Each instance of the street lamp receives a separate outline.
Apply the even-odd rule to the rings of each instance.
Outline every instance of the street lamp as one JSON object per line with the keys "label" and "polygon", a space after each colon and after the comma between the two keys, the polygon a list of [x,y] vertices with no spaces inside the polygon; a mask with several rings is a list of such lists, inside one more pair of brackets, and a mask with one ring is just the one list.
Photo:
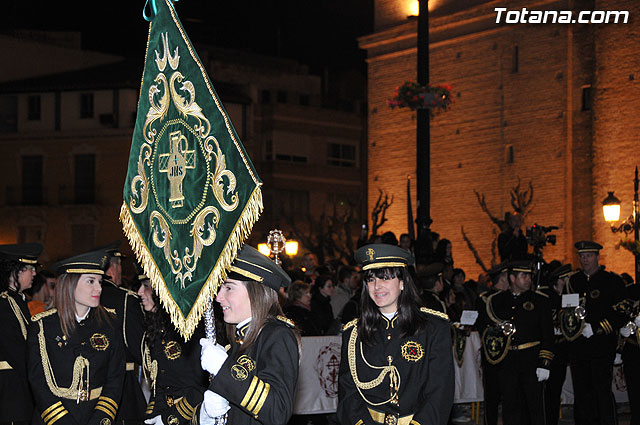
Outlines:
{"label": "street lamp", "polygon": [[[611,223],[611,231],[614,233],[623,232],[628,236],[632,231],[634,234],[634,241],[636,245],[638,244],[640,227],[640,215],[638,197],[639,182],[638,175],[638,168],[637,165],[635,169],[634,188],[634,197],[632,214],[624,221],[617,226],[613,224],[619,220],[620,214],[620,209],[621,201],[614,196],[614,192],[608,192],[608,196],[603,201],[603,211],[606,222]],[[635,250],[634,254],[635,258],[635,283],[638,284],[640,273],[640,256]]]}

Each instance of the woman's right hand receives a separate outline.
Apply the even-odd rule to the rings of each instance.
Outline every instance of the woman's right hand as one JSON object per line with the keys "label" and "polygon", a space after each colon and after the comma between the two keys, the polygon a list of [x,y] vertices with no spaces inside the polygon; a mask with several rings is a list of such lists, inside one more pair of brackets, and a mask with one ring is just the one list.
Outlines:
{"label": "woman's right hand", "polygon": [[205,370],[213,375],[216,375],[227,358],[227,354],[224,348],[220,344],[214,343],[210,340],[206,338],[200,338],[201,352],[201,365],[203,370]]}

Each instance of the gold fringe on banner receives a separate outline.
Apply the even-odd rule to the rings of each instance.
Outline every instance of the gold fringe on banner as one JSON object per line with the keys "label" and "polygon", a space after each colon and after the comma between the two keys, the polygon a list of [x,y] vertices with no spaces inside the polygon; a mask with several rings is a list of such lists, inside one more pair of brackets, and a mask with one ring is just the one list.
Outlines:
{"label": "gold fringe on banner", "polygon": [[165,281],[157,266],[132,217],[127,203],[123,202],[120,213],[120,219],[123,229],[138,260],[141,264],[164,308],[169,314],[172,322],[184,339],[188,340],[197,326],[208,305],[209,299],[213,300],[225,278],[230,267],[259,217],[263,209],[262,194],[259,185],[254,190],[233,229],[214,267],[200,291],[186,319],[168,289]]}

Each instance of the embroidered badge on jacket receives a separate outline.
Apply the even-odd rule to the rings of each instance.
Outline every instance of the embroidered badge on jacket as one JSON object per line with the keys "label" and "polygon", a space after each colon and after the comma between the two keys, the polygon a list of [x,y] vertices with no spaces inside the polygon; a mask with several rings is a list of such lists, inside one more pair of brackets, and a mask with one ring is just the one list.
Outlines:
{"label": "embroidered badge on jacket", "polygon": [[92,347],[96,350],[100,351],[104,351],[108,348],[109,344],[109,340],[106,335],[99,333],[94,333],[90,338],[90,343]]}
{"label": "embroidered badge on jacket", "polygon": [[181,347],[179,343],[175,341],[169,341],[164,347],[164,352],[168,360],[174,360],[180,357],[181,355]]}
{"label": "embroidered badge on jacket", "polygon": [[403,357],[408,361],[417,362],[423,357],[424,351],[422,347],[418,342],[413,341],[409,341],[402,345],[401,349],[401,353]]}

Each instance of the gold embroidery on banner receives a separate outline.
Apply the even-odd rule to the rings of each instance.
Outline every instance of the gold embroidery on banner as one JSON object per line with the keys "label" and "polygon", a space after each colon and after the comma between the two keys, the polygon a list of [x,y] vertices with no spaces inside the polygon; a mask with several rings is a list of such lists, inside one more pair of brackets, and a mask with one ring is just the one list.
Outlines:
{"label": "gold embroidery on banner", "polygon": [[99,333],[94,333],[90,338],[90,342],[92,347],[96,350],[100,351],[104,351],[108,348],[109,344],[109,340],[106,336],[106,335]]}
{"label": "gold embroidery on banner", "polygon": [[419,361],[424,355],[424,351],[422,347],[418,342],[413,341],[409,341],[402,345],[401,350],[402,357],[408,361],[415,362]]}

